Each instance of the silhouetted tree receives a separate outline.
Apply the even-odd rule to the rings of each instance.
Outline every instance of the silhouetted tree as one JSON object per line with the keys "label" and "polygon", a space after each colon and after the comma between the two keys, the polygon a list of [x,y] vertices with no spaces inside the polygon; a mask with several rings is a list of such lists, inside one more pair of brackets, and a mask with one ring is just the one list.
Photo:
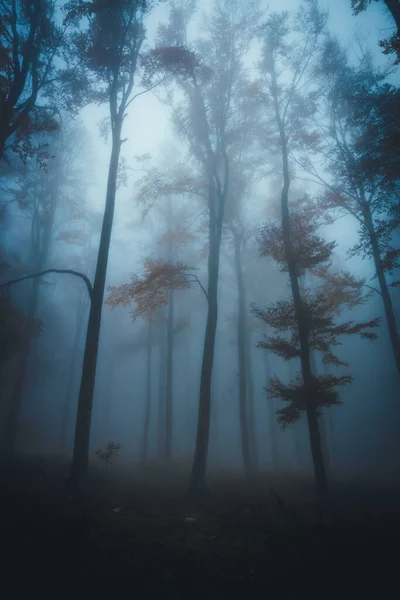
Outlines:
{"label": "silhouetted tree", "polygon": [[57,130],[59,123],[58,117],[49,97],[54,81],[59,74],[55,64],[61,50],[65,32],[65,28],[56,24],[56,2],[49,0],[1,0],[0,5],[0,160],[6,157],[6,151],[17,153],[19,157],[25,160],[34,153],[39,153],[38,159],[43,160],[47,157],[46,145],[35,139],[35,134]]}
{"label": "silhouetted tree", "polygon": [[[309,431],[310,444],[314,465],[318,505],[323,511],[328,500],[325,470],[318,419],[321,407],[329,407],[340,403],[337,387],[352,382],[352,376],[316,375],[312,368],[311,354],[314,350],[320,352],[324,363],[347,366],[332,350],[340,344],[339,337],[343,335],[358,334],[364,338],[373,339],[377,336],[368,329],[378,326],[379,318],[363,323],[348,322],[336,323],[336,315],[344,308],[351,308],[363,304],[369,295],[364,293],[362,280],[358,280],[347,272],[332,274],[329,269],[330,260],[335,244],[324,240],[318,233],[321,218],[318,205],[306,196],[295,204],[287,202],[286,209],[289,216],[287,230],[283,217],[282,224],[269,223],[260,230],[260,251],[262,255],[271,256],[279,263],[281,270],[290,276],[292,296],[290,300],[280,300],[269,305],[268,309],[262,310],[252,305],[255,315],[275,330],[275,335],[268,336],[258,344],[260,348],[273,352],[285,360],[300,359],[301,369],[295,380],[286,385],[277,377],[271,377],[268,389],[269,395],[289,404],[277,411],[278,422],[284,428],[306,414]],[[321,280],[320,286],[300,286],[299,279],[306,271],[312,273]],[[284,332],[288,332],[286,337],[280,336]]]}
{"label": "silhouetted tree", "polygon": [[88,2],[73,0],[66,5],[66,22],[75,25],[75,30],[69,37],[68,51],[65,56],[68,66],[64,73],[63,81],[73,106],[83,106],[90,102],[108,103],[110,114],[110,126],[112,138],[112,147],[108,175],[105,209],[88,324],[78,407],[72,468],[67,484],[70,493],[74,495],[81,492],[85,473],[87,469],[92,408],[103,300],[114,212],[121,147],[123,122],[128,108],[140,92],[133,94],[140,53],[145,37],[144,18],[156,3],[144,0],[117,0],[111,3],[106,0]]}

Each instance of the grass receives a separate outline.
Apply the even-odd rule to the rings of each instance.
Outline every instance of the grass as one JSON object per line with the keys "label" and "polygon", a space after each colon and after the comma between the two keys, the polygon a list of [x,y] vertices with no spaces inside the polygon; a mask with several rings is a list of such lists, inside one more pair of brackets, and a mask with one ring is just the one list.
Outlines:
{"label": "grass", "polygon": [[3,555],[3,588],[8,577],[16,591],[26,585],[32,594],[54,580],[56,595],[66,586],[90,586],[90,597],[124,586],[130,597],[142,600],[157,598],[180,600],[203,598],[282,598],[357,596],[376,591],[383,597],[397,587],[400,489],[386,485],[351,481],[338,481],[331,486],[334,511],[323,525],[316,523],[312,481],[305,477],[263,473],[250,485],[235,473],[212,472],[209,479],[210,494],[198,499],[185,497],[188,469],[185,465],[166,466],[151,462],[145,467],[119,463],[112,465],[107,472],[96,463],[92,466],[85,498],[78,503],[65,499],[64,486],[69,464],[55,457],[45,459],[25,458],[12,465],[2,465],[1,474],[3,484],[0,507]]}

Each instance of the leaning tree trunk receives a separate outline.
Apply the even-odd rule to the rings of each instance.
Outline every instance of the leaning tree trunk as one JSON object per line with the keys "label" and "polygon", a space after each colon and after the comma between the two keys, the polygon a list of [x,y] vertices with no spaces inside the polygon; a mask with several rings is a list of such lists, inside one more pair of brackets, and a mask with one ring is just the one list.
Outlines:
{"label": "leaning tree trunk", "polygon": [[61,453],[65,453],[67,448],[67,436],[71,410],[72,394],[74,387],[74,381],[79,354],[80,344],[85,313],[84,310],[84,305],[81,295],[77,309],[76,328],[69,371],[66,391],[63,406],[61,425],[61,429],[59,441],[59,448]]}
{"label": "leaning tree trunk", "polygon": [[145,415],[143,432],[143,436],[142,459],[144,463],[147,460],[148,450],[148,441],[150,421],[151,407],[151,392],[152,370],[152,324],[149,320],[148,327],[147,349],[146,356],[146,396]]}
{"label": "leaning tree trunk", "polygon": [[376,273],[378,280],[385,313],[386,320],[390,338],[393,354],[399,376],[400,378],[400,342],[393,305],[388,286],[381,257],[378,241],[369,206],[366,202],[364,205],[364,218],[368,233],[371,246]]}
{"label": "leaning tree trunk", "polygon": [[211,385],[215,346],[216,331],[218,316],[218,289],[220,250],[222,231],[222,221],[219,226],[214,215],[210,214],[209,233],[208,282],[208,309],[202,360],[200,383],[200,392],[195,453],[193,461],[189,491],[193,493],[201,492],[206,490],[205,478],[209,443],[211,401]]}
{"label": "leaning tree trunk", "polygon": [[169,294],[169,298],[167,322],[167,345],[166,368],[166,396],[165,419],[165,452],[164,456],[167,461],[171,461],[172,451],[172,438],[173,416],[173,334],[174,312],[174,293],[172,290]]}
{"label": "leaning tree trunk", "polygon": [[307,396],[306,412],[309,432],[309,437],[315,477],[318,511],[322,513],[326,507],[328,499],[328,489],[318,421],[317,407],[314,389],[314,378],[311,366],[311,354],[304,308],[299,286],[296,262],[296,258],[292,249],[289,204],[289,195],[290,181],[287,140],[284,124],[280,116],[279,103],[275,84],[273,97],[281,144],[283,168],[283,184],[281,195],[282,229],[284,249],[287,260],[289,277],[299,336],[301,369],[303,381]]}
{"label": "leaning tree trunk", "polygon": [[252,476],[252,467],[250,445],[248,419],[247,396],[246,350],[245,345],[245,294],[241,261],[241,240],[238,232],[234,232],[235,252],[235,266],[237,282],[238,296],[238,311],[237,334],[238,361],[239,373],[239,416],[241,439],[242,455],[245,473],[246,478]]}
{"label": "leaning tree trunk", "polygon": [[118,120],[113,129],[113,137],[112,150],[109,168],[105,208],[95,275],[88,324],[78,405],[72,465],[70,474],[67,483],[67,492],[74,496],[82,493],[88,465],[89,449],[93,399],[94,391],[101,319],[108,259],[114,214],[119,158],[121,146],[121,141],[120,137],[122,124],[122,119]]}

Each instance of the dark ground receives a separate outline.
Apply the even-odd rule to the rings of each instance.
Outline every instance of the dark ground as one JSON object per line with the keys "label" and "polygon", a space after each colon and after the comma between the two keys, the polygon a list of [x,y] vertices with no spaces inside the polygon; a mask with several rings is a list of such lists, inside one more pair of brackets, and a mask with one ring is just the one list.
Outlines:
{"label": "dark ground", "polygon": [[108,471],[93,465],[85,499],[80,503],[66,499],[63,493],[67,465],[59,459],[21,459],[13,466],[3,464],[0,471],[2,487],[0,506],[1,538],[1,578],[3,593],[11,583],[13,592],[2,597],[17,598],[22,591],[36,598],[50,585],[54,599],[73,589],[75,595],[99,596],[122,593],[138,600],[158,598],[176,600],[189,599],[328,598],[397,597],[400,573],[400,488],[350,481],[331,484],[335,511],[324,525],[318,527],[314,518],[312,481],[302,478],[264,474],[251,486],[230,474],[210,476],[211,495],[196,502],[183,498],[188,472],[177,466],[172,472],[153,464],[144,469],[112,464]]}

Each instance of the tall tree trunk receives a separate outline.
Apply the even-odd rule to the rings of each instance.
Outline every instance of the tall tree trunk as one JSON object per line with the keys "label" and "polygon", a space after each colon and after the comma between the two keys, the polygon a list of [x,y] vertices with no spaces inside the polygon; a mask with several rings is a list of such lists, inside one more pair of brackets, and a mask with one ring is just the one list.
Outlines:
{"label": "tall tree trunk", "polygon": [[314,390],[314,378],[311,366],[311,357],[307,326],[304,314],[303,302],[300,291],[295,256],[292,248],[291,237],[289,202],[290,176],[289,169],[287,140],[284,123],[281,119],[275,74],[274,73],[273,96],[282,152],[283,184],[281,195],[282,228],[284,248],[287,259],[289,277],[299,336],[301,369],[303,381],[307,395],[306,415],[308,424],[310,445],[314,469],[316,488],[317,503],[320,514],[325,510],[328,499],[328,489],[318,421],[316,400]]}
{"label": "tall tree trunk", "polygon": [[32,338],[32,320],[35,316],[39,297],[39,286],[40,284],[38,279],[33,279],[27,312],[28,322],[25,326],[23,331],[19,357],[16,370],[10,405],[8,410],[6,431],[4,441],[4,451],[6,456],[12,457],[15,453],[18,433],[19,417],[22,401],[25,381]]}
{"label": "tall tree trunk", "polygon": [[148,450],[148,439],[150,422],[151,406],[151,392],[152,370],[152,324],[149,320],[148,327],[147,352],[146,353],[146,396],[145,415],[143,433],[143,438],[142,459],[144,463],[147,460]]}
{"label": "tall tree trunk", "polygon": [[170,290],[169,297],[167,324],[167,345],[166,368],[166,388],[165,433],[165,460],[171,461],[172,449],[173,407],[173,334],[174,312],[174,292]]}
{"label": "tall tree trunk", "polygon": [[[32,284],[31,293],[29,299],[27,314],[29,320],[23,331],[20,354],[15,376],[15,383],[13,389],[8,416],[4,446],[5,453],[9,456],[13,456],[15,452],[18,432],[18,422],[23,396],[24,387],[29,357],[32,335],[31,323],[36,314],[39,299],[40,285],[40,280],[36,277]],[[34,213],[32,224],[32,236],[35,271],[40,273],[45,267],[50,251],[52,236],[52,231],[57,203],[56,189],[54,189],[54,183],[50,182],[51,187],[50,191],[51,197],[50,208],[43,223],[38,212],[40,208]]]}
{"label": "tall tree trunk", "polygon": [[251,460],[253,471],[258,471],[258,449],[255,419],[255,404],[254,381],[252,367],[252,354],[251,350],[252,346],[251,339],[251,332],[245,327],[245,350],[246,370],[247,392],[248,421],[249,429],[250,448],[251,454]]}
{"label": "tall tree trunk", "polygon": [[[278,431],[277,417],[276,412],[275,400],[269,396],[268,391],[267,394],[268,426],[268,434],[270,445],[271,466],[278,468],[281,463],[281,458],[279,450],[278,439],[277,435]],[[271,375],[269,355],[267,351],[266,356],[266,387],[268,388]]]}
{"label": "tall tree trunk", "polygon": [[252,476],[252,469],[250,445],[248,421],[247,392],[246,358],[245,339],[245,294],[241,262],[241,239],[239,234],[234,231],[235,253],[235,266],[237,282],[238,296],[238,313],[237,336],[238,359],[239,375],[239,415],[242,453],[244,468],[246,477]]}
{"label": "tall tree trunk", "polygon": [[73,455],[71,471],[67,483],[67,491],[71,496],[80,495],[83,491],[85,477],[88,466],[89,449],[93,399],[95,382],[102,309],[109,252],[114,213],[118,167],[121,144],[120,136],[122,123],[122,119],[114,126],[111,158],[109,168],[105,208],[95,275],[88,324],[78,405]]}
{"label": "tall tree trunk", "polygon": [[[297,468],[301,469],[303,456],[302,447],[302,432],[299,426],[301,424],[296,422],[293,426],[293,435],[294,445],[295,459]],[[293,381],[296,376],[296,365],[291,361],[287,361],[289,381]]]}
{"label": "tall tree trunk", "polygon": [[158,455],[161,460],[164,456],[164,451],[165,447],[164,443],[165,433],[165,419],[166,381],[166,371],[165,367],[166,363],[166,331],[164,322],[161,322],[159,328],[159,389],[158,393],[159,397],[158,402],[158,430],[157,434],[158,448]]}
{"label": "tall tree trunk", "polygon": [[368,231],[371,246],[372,250],[375,269],[378,280],[386,318],[393,354],[399,376],[400,378],[400,342],[394,310],[382,262],[378,241],[375,230],[369,205],[364,203],[363,211],[365,223]]}
{"label": "tall tree trunk", "polygon": [[216,331],[218,316],[218,287],[220,252],[222,225],[218,227],[214,218],[210,214],[209,235],[208,281],[208,308],[204,343],[203,350],[200,383],[200,392],[195,453],[193,461],[189,491],[194,493],[201,492],[206,490],[205,476],[206,472],[209,440],[211,402],[211,385],[215,346]]}
{"label": "tall tree trunk", "polygon": [[81,296],[78,303],[76,321],[76,328],[70,365],[66,391],[64,398],[61,425],[61,429],[59,441],[59,447],[60,453],[65,453],[67,450],[67,437],[71,408],[72,394],[74,387],[74,383],[76,367],[78,361],[80,345],[80,341],[82,337],[82,330],[85,313],[83,307],[83,297]]}
{"label": "tall tree trunk", "polygon": [[385,3],[387,7],[391,13],[393,18],[395,22],[399,33],[400,31],[400,4],[399,0],[384,0]]}

